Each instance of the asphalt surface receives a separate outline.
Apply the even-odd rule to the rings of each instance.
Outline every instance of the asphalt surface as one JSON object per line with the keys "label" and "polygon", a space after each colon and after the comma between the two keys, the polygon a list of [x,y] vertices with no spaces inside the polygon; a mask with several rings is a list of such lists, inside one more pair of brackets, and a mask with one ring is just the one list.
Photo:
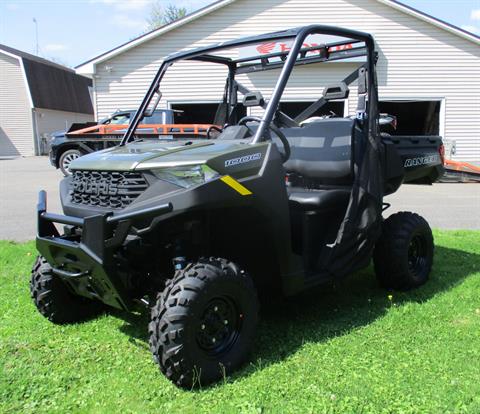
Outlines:
{"label": "asphalt surface", "polygon": [[[36,231],[35,212],[38,194],[38,190],[45,189],[48,194],[48,211],[61,213],[61,208],[58,192],[58,185],[63,175],[50,165],[47,157],[30,157],[11,160],[0,160],[0,240],[6,240],[25,241],[34,239]],[[436,184],[432,186],[423,186],[405,185],[395,194],[385,198],[386,202],[391,203],[392,207],[385,212],[386,217],[398,211],[413,211],[423,215],[433,228],[452,229],[480,229],[480,184]]]}
{"label": "asphalt surface", "polygon": [[49,211],[61,212],[61,206],[58,193],[58,184],[63,175],[60,171],[51,166],[47,157],[27,157],[10,160],[0,159],[0,240],[8,240],[23,241],[35,239],[36,230],[36,218],[35,214],[39,191],[43,189],[47,191],[47,202]]}

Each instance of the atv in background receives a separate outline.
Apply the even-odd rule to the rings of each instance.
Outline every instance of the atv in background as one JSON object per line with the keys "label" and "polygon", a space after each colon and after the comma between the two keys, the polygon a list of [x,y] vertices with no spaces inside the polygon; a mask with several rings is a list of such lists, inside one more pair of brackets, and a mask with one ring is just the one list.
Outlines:
{"label": "atv in background", "polygon": [[[427,282],[433,262],[433,237],[428,223],[416,213],[402,212],[383,220],[383,197],[396,191],[404,183],[431,184],[443,174],[441,136],[386,136],[380,133],[373,36],[365,33],[328,26],[314,25],[237,40],[174,54],[165,58],[119,146],[76,159],[70,166],[73,175],[61,181],[60,192],[64,215],[47,212],[45,191],[39,195],[37,248],[40,254],[32,270],[31,295],[39,312],[54,323],[73,323],[98,314],[106,305],[130,312],[143,305],[151,314],[148,330],[151,351],[162,372],[179,387],[205,385],[222,378],[245,363],[253,346],[259,310],[258,293],[291,295],[344,277],[367,266],[373,257],[377,278],[384,288],[408,290]],[[140,123],[160,101],[162,80],[167,70],[175,70],[180,62],[219,65],[227,69],[225,92],[214,123],[203,136],[195,130],[192,137],[173,136],[159,127],[156,140],[138,140]],[[310,72],[323,77],[322,65],[334,61],[348,61],[352,72],[324,89],[322,96],[293,119],[278,109],[282,97],[296,73],[308,64]],[[358,102],[353,117],[312,119],[328,101],[343,100],[349,96]],[[241,81],[264,71],[276,70],[279,77],[273,90],[264,92],[247,88]],[[286,44],[280,51],[265,52],[262,44]],[[239,119],[241,105],[251,113]],[[57,231],[56,222],[65,226],[62,232]]]}
{"label": "atv in background", "polygon": [[[97,123],[93,122],[81,123],[76,123],[72,124],[68,131],[59,131],[52,134],[50,145],[49,157],[51,165],[60,170],[66,176],[70,175],[69,167],[71,162],[83,155],[96,151],[116,146],[121,141],[121,136],[90,137],[71,139],[69,134],[82,129],[99,125],[122,125],[125,132],[128,125],[135,114],[136,110],[130,110],[122,111],[118,110],[110,116],[101,120]],[[145,117],[141,124],[174,124],[174,111],[167,109],[158,109],[149,117]]]}

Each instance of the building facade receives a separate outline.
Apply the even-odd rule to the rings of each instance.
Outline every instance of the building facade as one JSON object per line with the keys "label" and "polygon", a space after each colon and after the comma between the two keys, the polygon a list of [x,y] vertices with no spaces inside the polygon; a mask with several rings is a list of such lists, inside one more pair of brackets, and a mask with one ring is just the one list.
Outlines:
{"label": "building facade", "polygon": [[73,122],[85,122],[93,120],[93,108],[90,95],[91,79],[76,74],[73,70],[43,59],[0,44],[0,157],[30,156],[44,153],[49,136],[52,132],[68,129]]}
{"label": "building facade", "polygon": [[[180,20],[111,50],[77,67],[77,73],[93,77],[94,107],[97,118],[102,118],[117,109],[130,109],[138,106],[164,56],[177,51],[246,36],[311,24],[322,24],[345,27],[371,33],[375,36],[379,58],[377,66],[379,88],[380,110],[398,116],[398,134],[439,134],[444,137],[453,159],[480,163],[480,38],[393,0],[223,0],[206,7]],[[199,69],[198,64],[186,64],[168,73],[162,84],[162,106],[186,111],[182,122],[211,121],[224,87],[224,74],[212,65]],[[283,97],[285,110],[294,112],[320,97],[325,86],[351,71],[352,63],[333,63],[328,65],[304,67]],[[261,84],[263,90],[272,90],[276,80],[274,71],[247,76],[241,83],[252,89]],[[342,115],[354,113],[357,100],[354,95],[334,109]]]}

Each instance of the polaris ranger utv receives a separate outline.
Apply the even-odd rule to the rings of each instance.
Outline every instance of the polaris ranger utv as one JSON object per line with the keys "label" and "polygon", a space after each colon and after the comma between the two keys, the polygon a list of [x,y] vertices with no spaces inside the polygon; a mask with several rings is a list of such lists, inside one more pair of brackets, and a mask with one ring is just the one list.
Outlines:
{"label": "polaris ranger utv", "polygon": [[[399,137],[380,134],[377,105],[376,56],[373,37],[366,33],[325,26],[314,25],[217,44],[168,56],[162,64],[119,146],[84,156],[71,163],[72,177],[63,179],[60,189],[64,215],[47,212],[45,191],[39,194],[37,247],[40,254],[32,270],[31,295],[40,313],[56,324],[76,322],[100,313],[104,304],[130,312],[142,304],[150,309],[149,335],[151,351],[162,372],[178,386],[186,387],[213,382],[239,367],[246,359],[254,341],[259,307],[257,292],[278,292],[286,296],[343,277],[368,265],[372,257],[379,282],[387,288],[410,289],[425,283],[431,270],[434,245],[428,222],[414,213],[402,212],[382,220],[383,197],[396,191],[402,183],[432,184],[443,172],[441,137]],[[160,85],[167,70],[184,60],[200,65],[211,63],[225,66],[227,74],[224,96],[207,136],[163,137],[160,133],[157,141],[135,139],[137,125],[154,111],[161,98]],[[346,62],[340,67],[354,69],[348,76],[325,88],[322,96],[294,118],[278,110],[279,103],[294,69],[314,71],[339,59]],[[267,101],[259,90],[251,90],[238,80],[268,70],[278,70],[278,79]],[[329,101],[346,99],[351,94],[358,100],[355,116],[327,117],[318,116]],[[241,104],[251,111],[250,115],[237,120]],[[53,223],[65,225],[61,234]]]}

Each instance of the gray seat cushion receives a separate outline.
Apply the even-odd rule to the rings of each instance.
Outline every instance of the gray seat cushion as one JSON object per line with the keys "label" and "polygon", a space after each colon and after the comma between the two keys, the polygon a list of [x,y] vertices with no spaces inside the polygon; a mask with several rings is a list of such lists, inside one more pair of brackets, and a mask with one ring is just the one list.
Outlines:
{"label": "gray seat cushion", "polygon": [[[302,127],[288,128],[282,129],[291,146],[291,156],[284,165],[288,173],[295,173],[304,177],[322,179],[326,182],[329,178],[334,182],[352,181],[352,142],[354,134],[354,120],[346,118],[332,118],[313,122]],[[279,142],[279,148],[283,148]]]}

